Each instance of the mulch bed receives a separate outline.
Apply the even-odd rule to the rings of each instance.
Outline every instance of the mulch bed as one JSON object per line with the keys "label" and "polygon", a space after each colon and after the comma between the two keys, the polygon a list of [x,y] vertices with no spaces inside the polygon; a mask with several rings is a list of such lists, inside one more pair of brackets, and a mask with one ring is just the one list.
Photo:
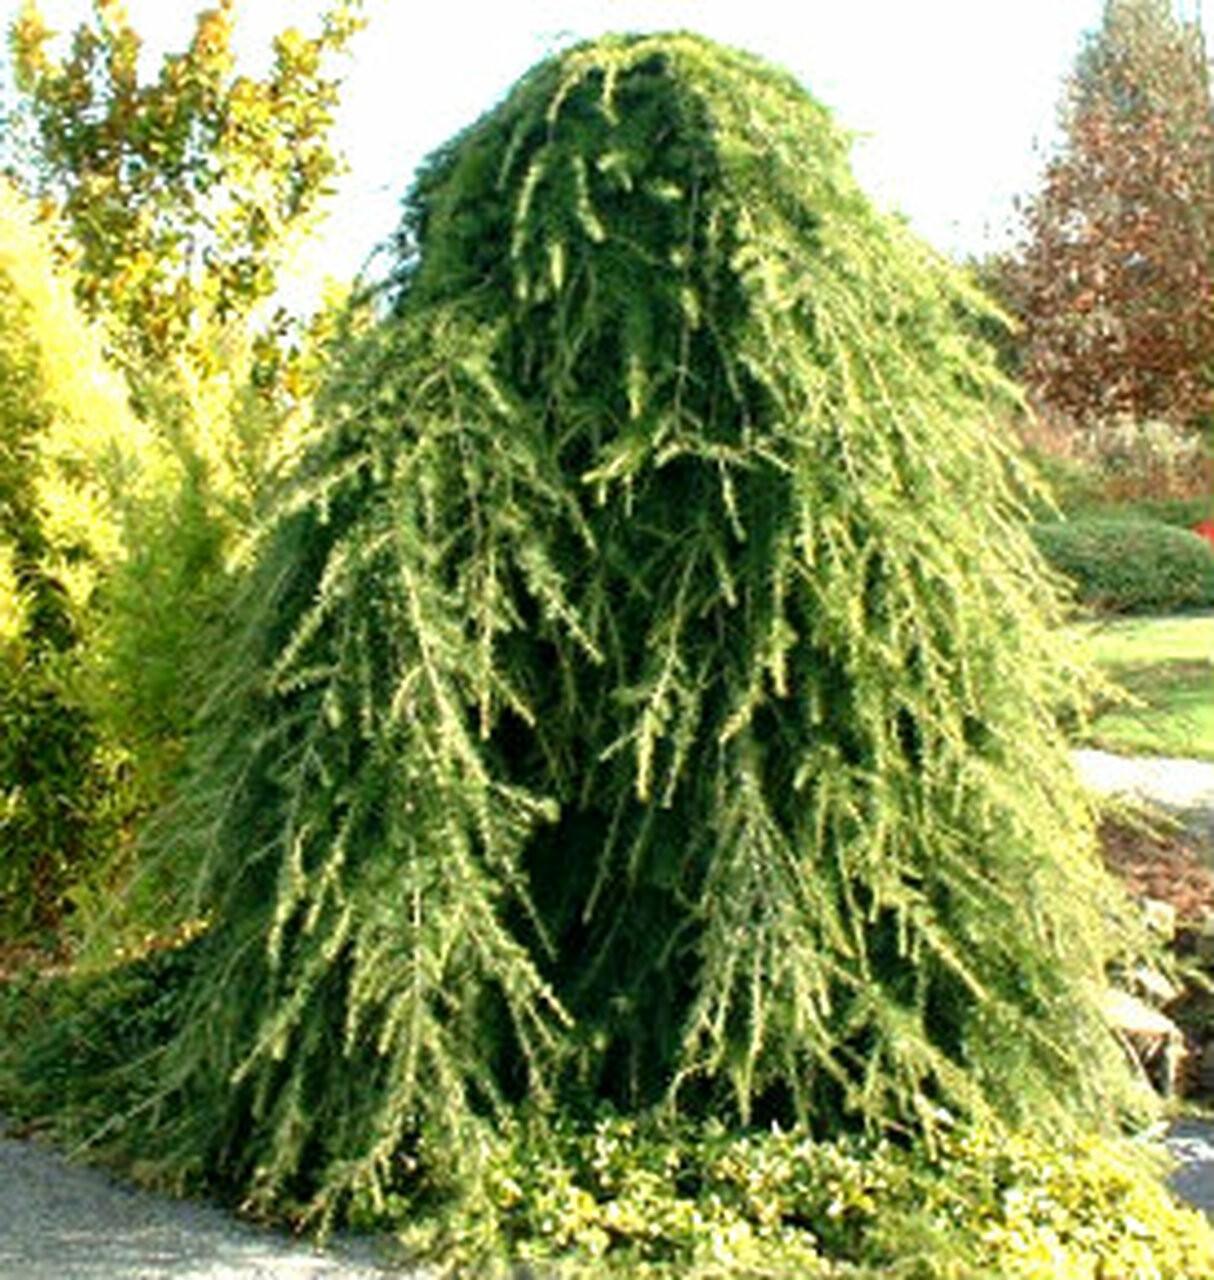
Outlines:
{"label": "mulch bed", "polygon": [[1197,921],[1214,914],[1214,868],[1203,857],[1198,841],[1186,833],[1160,828],[1151,829],[1107,816],[1100,824],[1098,833],[1105,863],[1126,885],[1132,894],[1163,901],[1173,905],[1179,922]]}

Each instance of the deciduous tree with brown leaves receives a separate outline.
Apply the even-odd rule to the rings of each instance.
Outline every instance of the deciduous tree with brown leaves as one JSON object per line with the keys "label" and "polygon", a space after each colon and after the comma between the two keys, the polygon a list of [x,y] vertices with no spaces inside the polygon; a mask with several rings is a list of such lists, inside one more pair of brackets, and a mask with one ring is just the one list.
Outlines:
{"label": "deciduous tree with brown leaves", "polygon": [[1023,377],[1037,401],[1088,427],[1119,415],[1192,423],[1210,412],[1214,332],[1214,118],[1201,28],[1174,15],[1170,0],[1107,0],[1101,27],[1085,41],[1069,81],[1063,109],[1065,144],[1046,170],[1042,188],[1027,209],[1027,241],[1012,272],[1012,297],[1025,325]]}

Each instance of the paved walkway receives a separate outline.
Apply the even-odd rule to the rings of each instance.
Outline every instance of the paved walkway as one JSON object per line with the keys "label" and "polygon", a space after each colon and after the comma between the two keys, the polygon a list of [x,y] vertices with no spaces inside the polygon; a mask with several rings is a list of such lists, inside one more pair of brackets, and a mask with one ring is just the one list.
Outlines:
{"label": "paved walkway", "polygon": [[0,1280],[390,1280],[424,1280],[421,1273],[388,1268],[371,1242],[351,1241],[322,1251],[283,1234],[253,1227],[212,1206],[170,1199],[125,1185],[98,1169],[69,1164],[59,1155],[33,1143],[0,1136]]}
{"label": "paved walkway", "polygon": [[1087,748],[1074,751],[1073,759],[1080,777],[1091,790],[1106,795],[1117,795],[1154,803],[1178,817],[1188,827],[1214,840],[1214,763],[1195,760],[1144,756],[1130,757]]}
{"label": "paved walkway", "polygon": [[1214,1119],[1183,1118],[1171,1125],[1165,1144],[1179,1163],[1168,1181],[1174,1192],[1181,1198],[1214,1218]]}

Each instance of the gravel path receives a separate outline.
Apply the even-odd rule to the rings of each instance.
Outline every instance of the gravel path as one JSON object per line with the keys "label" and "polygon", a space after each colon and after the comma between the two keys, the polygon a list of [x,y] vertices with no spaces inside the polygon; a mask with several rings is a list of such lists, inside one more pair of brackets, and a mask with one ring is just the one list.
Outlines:
{"label": "gravel path", "polygon": [[169,1199],[127,1186],[98,1169],[68,1164],[61,1156],[34,1143],[4,1137],[0,1129],[0,1280],[393,1280],[423,1280],[422,1273],[390,1268],[381,1262],[373,1242],[349,1241],[322,1251],[287,1236],[245,1224],[213,1206]]}
{"label": "gravel path", "polygon": [[1179,1164],[1168,1180],[1171,1188],[1179,1197],[1214,1218],[1214,1121],[1202,1118],[1184,1118],[1172,1123],[1164,1143]]}
{"label": "gravel path", "polygon": [[1214,841],[1214,763],[1194,760],[1157,757],[1127,757],[1093,749],[1079,749],[1072,754],[1080,777],[1090,789],[1105,795],[1119,795],[1152,802],[1179,818],[1185,826]]}

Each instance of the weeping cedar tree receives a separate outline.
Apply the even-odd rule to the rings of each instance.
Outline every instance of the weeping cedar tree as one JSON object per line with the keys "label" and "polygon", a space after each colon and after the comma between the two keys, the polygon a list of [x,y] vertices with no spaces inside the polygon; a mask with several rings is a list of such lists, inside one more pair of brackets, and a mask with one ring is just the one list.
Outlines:
{"label": "weeping cedar tree", "polygon": [[1129,1080],[1096,1007],[1116,899],[1101,876],[1055,714],[1073,688],[1042,605],[1052,590],[1020,527],[1015,461],[987,421],[999,375],[956,326],[957,307],[977,305],[959,276],[866,202],[849,174],[846,139],[792,78],[744,55],[687,35],[603,39],[540,64],[493,110],[431,159],[409,197],[381,322],[352,346],[326,398],[323,432],[266,536],[184,794],[152,843],[197,871],[195,910],[205,919],[177,1024],[121,1137],[144,1166],[229,1180],[255,1205],[296,1204],[323,1215],[421,1176],[470,1180],[505,1116],[609,1104],[809,1125],[826,1136],[855,1123],[920,1134],[946,1110],[1024,1120],[1106,1111]]}

